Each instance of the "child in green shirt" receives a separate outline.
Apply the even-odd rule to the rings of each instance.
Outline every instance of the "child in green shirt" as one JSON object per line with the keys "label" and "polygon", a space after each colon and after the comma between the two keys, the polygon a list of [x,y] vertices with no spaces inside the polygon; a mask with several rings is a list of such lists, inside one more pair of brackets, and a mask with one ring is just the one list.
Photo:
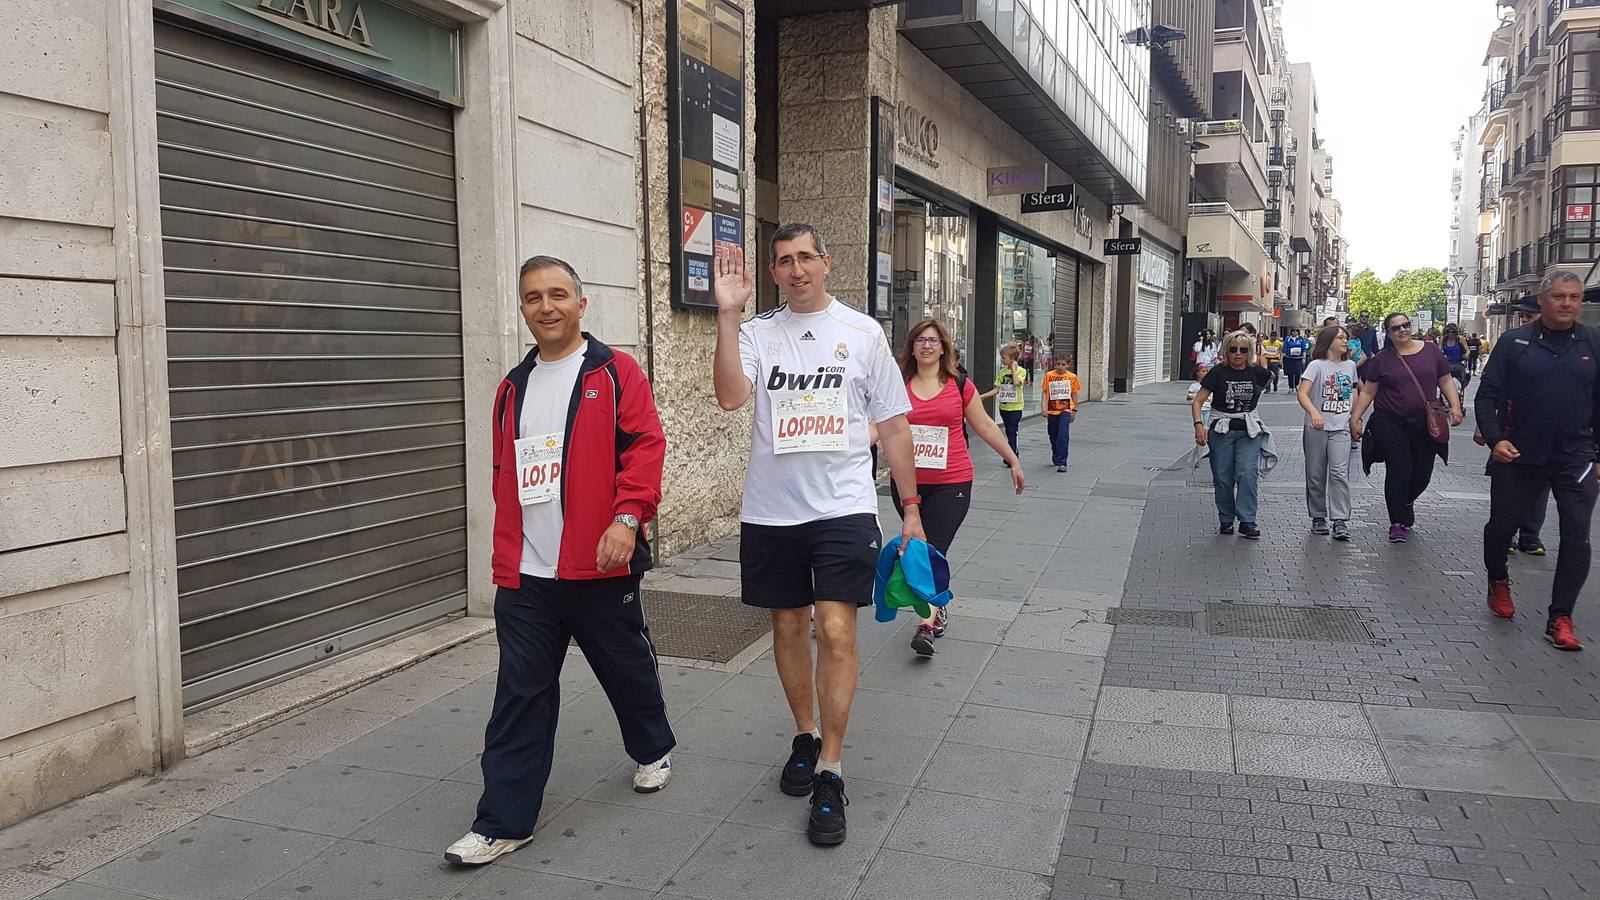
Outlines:
{"label": "child in green shirt", "polygon": [[995,378],[993,395],[997,396],[997,404],[1009,445],[1014,453],[1018,453],[1017,437],[1024,406],[1023,392],[1028,382],[1028,371],[1019,365],[1020,352],[1016,345],[1012,344],[1002,348],[1000,352],[1002,366]]}

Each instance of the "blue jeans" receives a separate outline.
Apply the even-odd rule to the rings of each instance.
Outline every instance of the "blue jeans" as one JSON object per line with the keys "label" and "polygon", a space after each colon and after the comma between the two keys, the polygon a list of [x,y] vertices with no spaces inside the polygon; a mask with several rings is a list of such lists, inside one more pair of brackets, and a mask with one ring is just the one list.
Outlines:
{"label": "blue jeans", "polygon": [[1065,412],[1054,415],[1047,415],[1047,431],[1050,441],[1052,452],[1052,464],[1058,466],[1067,465],[1069,452],[1070,434],[1073,413]]}
{"label": "blue jeans", "polygon": [[1220,522],[1230,526],[1236,518],[1241,522],[1255,523],[1257,511],[1257,489],[1261,448],[1265,441],[1264,434],[1251,439],[1247,431],[1210,432],[1208,438],[1216,504]]}
{"label": "blue jeans", "polygon": [[1013,452],[1020,456],[1017,443],[1018,433],[1023,411],[1019,410],[1012,411],[1008,410],[999,410],[1008,443]]}

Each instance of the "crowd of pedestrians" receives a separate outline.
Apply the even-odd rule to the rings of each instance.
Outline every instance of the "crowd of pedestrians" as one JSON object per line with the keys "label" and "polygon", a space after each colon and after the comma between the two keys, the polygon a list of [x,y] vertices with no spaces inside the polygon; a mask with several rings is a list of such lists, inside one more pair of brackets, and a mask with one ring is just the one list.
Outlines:
{"label": "crowd of pedestrians", "polygon": [[[1390,543],[1406,543],[1417,523],[1417,504],[1431,483],[1436,459],[1449,463],[1451,429],[1464,422],[1463,391],[1483,365],[1475,403],[1475,442],[1489,449],[1490,508],[1482,539],[1490,612],[1506,619],[1516,615],[1507,566],[1509,553],[1546,554],[1540,534],[1549,500],[1554,497],[1561,536],[1551,598],[1546,610],[1546,639],[1559,650],[1582,650],[1571,617],[1590,568],[1590,527],[1600,486],[1600,329],[1578,322],[1583,299],[1582,279],[1569,271],[1553,271],[1545,277],[1523,325],[1500,336],[1496,345],[1449,324],[1438,339],[1418,334],[1410,315],[1395,311],[1375,326],[1366,314],[1344,326],[1330,316],[1316,335],[1303,370],[1290,368],[1290,383],[1304,412],[1305,497],[1311,533],[1352,541],[1350,465],[1357,451],[1364,471],[1383,465],[1383,496]],[[1295,360],[1296,331],[1280,344],[1274,334],[1262,342],[1250,326],[1222,337],[1220,362],[1199,374],[1190,392],[1196,446],[1209,457],[1220,533],[1259,539],[1257,478],[1276,464],[1272,434],[1259,415],[1260,395],[1275,389],[1279,359]],[[1196,357],[1211,346],[1208,331],[1195,346]]]}

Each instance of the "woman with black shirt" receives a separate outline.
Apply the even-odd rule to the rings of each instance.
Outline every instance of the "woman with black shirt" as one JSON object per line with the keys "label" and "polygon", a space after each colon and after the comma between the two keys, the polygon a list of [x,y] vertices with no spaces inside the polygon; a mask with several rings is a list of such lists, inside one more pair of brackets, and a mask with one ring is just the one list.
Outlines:
{"label": "woman with black shirt", "polygon": [[[1448,361],[1437,345],[1416,339],[1409,315],[1393,312],[1383,320],[1388,342],[1384,352],[1375,354],[1361,371],[1362,387],[1355,400],[1350,425],[1353,438],[1359,442],[1367,426],[1373,438],[1363,445],[1363,468],[1369,473],[1373,463],[1382,461],[1386,468],[1384,493],[1390,522],[1389,541],[1394,543],[1405,542],[1415,522],[1414,503],[1430,484],[1435,454],[1447,460],[1448,442],[1436,441],[1428,432],[1428,403],[1436,392],[1442,392],[1448,402],[1450,425],[1459,425],[1463,418],[1461,402]],[[1370,405],[1375,411],[1368,426],[1362,424],[1362,416]]]}
{"label": "woman with black shirt", "polygon": [[[1272,377],[1268,370],[1256,364],[1256,342],[1254,336],[1242,329],[1224,337],[1222,362],[1207,373],[1192,403],[1195,444],[1210,447],[1210,460],[1221,535],[1233,534],[1235,518],[1239,521],[1239,535],[1256,540],[1261,535],[1256,523],[1258,478],[1263,448],[1269,438],[1256,412],[1261,393]],[[1213,412],[1210,430],[1203,424],[1201,411],[1209,399]]]}

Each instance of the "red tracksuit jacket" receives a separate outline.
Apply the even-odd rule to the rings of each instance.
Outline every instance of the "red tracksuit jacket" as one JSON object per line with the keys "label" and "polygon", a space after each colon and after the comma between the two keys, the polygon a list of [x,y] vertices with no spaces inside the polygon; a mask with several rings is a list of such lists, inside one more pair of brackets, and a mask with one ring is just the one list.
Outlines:
{"label": "red tracksuit jacket", "polygon": [[[666,442],[649,383],[635,360],[627,354],[610,349],[585,333],[588,343],[567,413],[561,475],[561,499],[564,521],[557,571],[559,579],[587,580],[643,573],[652,566],[649,546],[641,533],[628,566],[606,571],[595,568],[599,541],[618,513],[636,515],[642,526],[654,518],[660,499]],[[528,378],[538,359],[534,349],[507,375],[497,392],[494,411],[493,493],[495,500],[492,569],[494,584],[514,589],[520,585],[523,529],[515,459],[515,443]]]}

